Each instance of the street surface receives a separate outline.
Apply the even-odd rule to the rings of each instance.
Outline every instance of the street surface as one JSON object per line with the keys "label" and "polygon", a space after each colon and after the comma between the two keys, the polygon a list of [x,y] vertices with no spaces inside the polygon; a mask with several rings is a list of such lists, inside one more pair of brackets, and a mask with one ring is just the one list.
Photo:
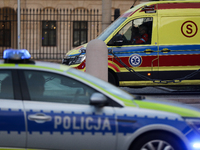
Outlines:
{"label": "street surface", "polygon": [[192,87],[191,88],[189,91],[187,88],[187,90],[183,88],[176,90],[170,88],[162,87],[150,87],[138,88],[120,87],[124,90],[134,95],[138,95],[145,96],[146,99],[150,98],[157,99],[163,99],[171,101],[175,101],[183,103],[187,105],[194,106],[192,107],[200,108],[200,90],[196,88],[196,89]]}

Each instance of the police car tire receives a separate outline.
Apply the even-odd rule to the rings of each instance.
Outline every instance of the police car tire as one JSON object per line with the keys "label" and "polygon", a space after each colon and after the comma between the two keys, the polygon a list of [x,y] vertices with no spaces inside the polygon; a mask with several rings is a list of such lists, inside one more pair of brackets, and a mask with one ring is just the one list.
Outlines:
{"label": "police car tire", "polygon": [[[130,150],[142,150],[143,146],[145,146],[148,142],[152,142],[156,140],[158,140],[159,142],[159,140],[164,142],[170,145],[171,145],[171,147],[175,150],[186,150],[184,146],[182,145],[184,144],[181,144],[180,140],[179,140],[173,136],[169,134],[163,133],[159,133],[161,132],[155,133],[153,132],[149,134],[145,134],[144,136],[138,138],[132,145]],[[150,150],[152,149],[148,149],[146,150]],[[155,150],[157,150],[156,148]]]}

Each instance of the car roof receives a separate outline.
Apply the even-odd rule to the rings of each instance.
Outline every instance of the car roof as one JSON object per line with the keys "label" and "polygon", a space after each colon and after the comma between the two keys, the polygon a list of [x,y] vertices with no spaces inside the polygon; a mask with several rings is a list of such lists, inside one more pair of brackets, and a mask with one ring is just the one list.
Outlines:
{"label": "car roof", "polygon": [[17,67],[15,66],[22,68],[20,67],[31,68],[40,68],[40,69],[42,68],[50,70],[55,70],[59,71],[66,72],[70,69],[70,67],[65,65],[60,64],[51,62],[36,61],[32,61],[25,63],[5,63],[5,61],[4,60],[0,60],[0,67]]}
{"label": "car roof", "polygon": [[[172,6],[175,2],[177,4],[186,3],[184,4],[189,3],[200,3],[200,0],[172,0],[170,1],[166,0],[163,0],[159,1],[150,1],[142,3],[139,4],[130,9],[123,13],[120,17],[130,17],[134,14],[136,13],[140,13],[141,11],[139,10],[146,6],[154,5],[159,4],[172,4]],[[173,8],[166,8],[169,9],[177,9],[175,8],[171,7]],[[187,6],[186,4],[184,7]],[[155,9],[157,9],[156,7]]]}

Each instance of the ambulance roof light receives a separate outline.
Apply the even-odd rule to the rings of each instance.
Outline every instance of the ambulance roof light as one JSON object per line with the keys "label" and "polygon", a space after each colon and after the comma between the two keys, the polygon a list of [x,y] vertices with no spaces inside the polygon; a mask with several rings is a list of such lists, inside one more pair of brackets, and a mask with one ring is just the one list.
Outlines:
{"label": "ambulance roof light", "polygon": [[4,50],[3,55],[3,59],[14,60],[27,60],[31,58],[31,56],[29,52],[25,49],[18,50],[12,49],[6,49],[8,50]]}
{"label": "ambulance roof light", "polygon": [[151,5],[149,6],[145,5],[142,9],[142,11],[145,11],[145,13],[156,13],[155,6],[156,5]]}

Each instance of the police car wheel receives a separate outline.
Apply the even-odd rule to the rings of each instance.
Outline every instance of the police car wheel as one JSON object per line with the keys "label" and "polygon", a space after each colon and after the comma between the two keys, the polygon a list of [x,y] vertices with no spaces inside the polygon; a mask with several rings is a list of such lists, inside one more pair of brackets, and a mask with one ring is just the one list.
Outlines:
{"label": "police car wheel", "polygon": [[135,141],[132,145],[131,150],[167,150],[186,150],[180,142],[180,140],[179,140],[173,136],[169,134],[157,133],[153,133],[153,132],[150,134],[148,134],[141,137]]}

